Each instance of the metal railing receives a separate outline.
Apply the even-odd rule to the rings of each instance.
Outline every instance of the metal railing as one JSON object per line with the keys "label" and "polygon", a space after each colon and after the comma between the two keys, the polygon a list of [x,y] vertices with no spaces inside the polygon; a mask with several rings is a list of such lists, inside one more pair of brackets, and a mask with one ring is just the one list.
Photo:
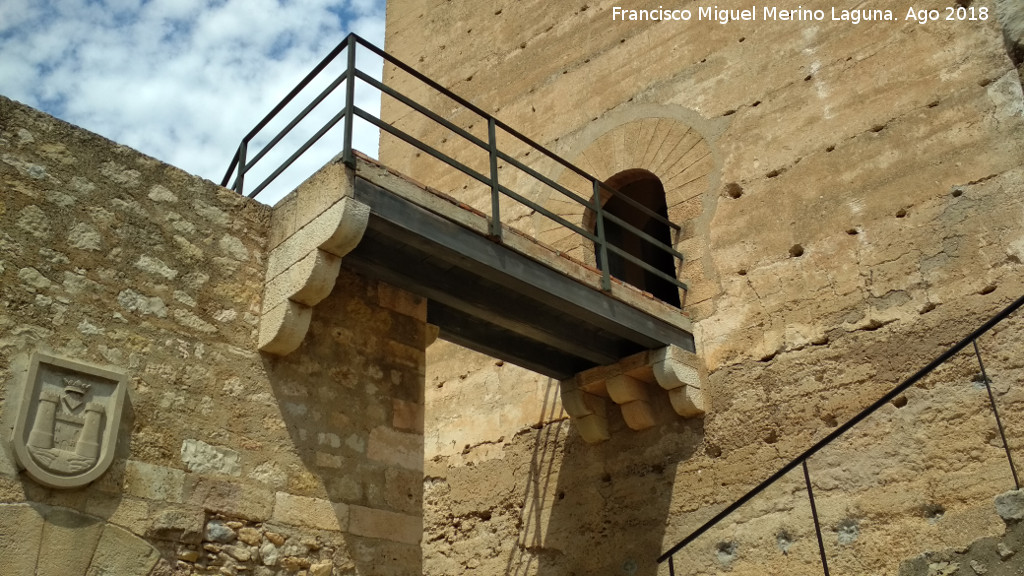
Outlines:
{"label": "metal railing", "polygon": [[[221,183],[250,198],[259,194],[327,133],[342,123],[344,141],[342,159],[349,168],[355,168],[355,156],[352,145],[354,123],[357,118],[382,130],[490,188],[489,235],[500,242],[502,235],[500,199],[504,196],[536,212],[589,241],[595,246],[597,266],[602,275],[601,286],[604,291],[611,290],[611,276],[608,265],[610,252],[685,291],[685,284],[607,240],[605,230],[606,222],[613,222],[637,238],[672,256],[678,271],[684,256],[674,248],[602,208],[604,202],[612,195],[654,221],[678,233],[679,225],[613,188],[564,159],[355,34],[351,34],[336,47],[264,118],[244,137]],[[399,102],[487,153],[489,160],[489,174],[482,173],[356,105],[356,80]],[[358,68],[356,54],[360,47],[378,56],[432,90],[458,104],[462,110],[471,112],[487,122],[487,140],[480,138]],[[345,93],[345,105],[264,179],[246,193],[246,174],[332,93],[341,88]],[[499,179],[498,161],[518,169],[543,185],[593,213],[595,225],[592,231],[544,207],[505,185]],[[570,190],[499,148],[496,135],[499,129],[516,140],[591,183],[593,197],[589,200]],[[319,93],[280,131],[272,136],[260,150],[250,157],[250,145],[278,115],[332,63],[344,55],[347,59],[346,68]]]}
{"label": "metal railing", "polygon": [[980,378],[987,391],[989,403],[1016,489],[1020,490],[1020,481],[1006,437],[988,375],[977,340],[1024,305],[1024,295],[1001,311],[973,332],[869,406],[780,469],[767,479],[741,497],[662,554],[657,560],[658,564],[668,562],[670,575],[675,576],[676,570],[673,559],[674,555],[770,487],[796,468],[801,467],[810,505],[811,519],[814,525],[823,574],[829,576],[828,560],[826,554],[813,491],[811,485],[811,473],[808,467],[808,459],[838,439],[877,410],[891,402],[928,375],[968,347],[973,347],[973,355],[977,361]]}

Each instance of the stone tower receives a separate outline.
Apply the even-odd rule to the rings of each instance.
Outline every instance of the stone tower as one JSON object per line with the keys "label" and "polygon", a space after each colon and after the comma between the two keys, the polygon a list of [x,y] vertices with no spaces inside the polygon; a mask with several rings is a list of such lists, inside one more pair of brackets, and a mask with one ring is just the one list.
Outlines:
{"label": "stone tower", "polygon": [[[658,179],[669,218],[681,227],[672,240],[687,259],[677,274],[689,287],[680,313],[693,320],[710,405],[703,419],[680,419],[660,401],[654,427],[635,433],[617,410],[608,412],[609,441],[591,446],[561,408],[559,383],[441,341],[428,348],[424,574],[668,574],[653,561],[661,552],[1022,294],[1024,103],[1018,71],[1019,8],[1012,2],[958,2],[923,24],[909,2],[887,3],[890,14],[850,11],[826,2],[808,1],[786,22],[769,6],[726,3],[707,20],[703,3],[683,2],[662,8],[690,11],[690,20],[630,20],[621,10],[656,8],[603,2],[500,2],[489,5],[422,0],[389,1],[386,50],[591,174],[626,186],[638,172]],[[964,545],[1003,528],[990,499],[1013,485],[990,416],[974,369],[967,365],[921,385],[859,427],[856,437],[819,454],[810,462],[832,573],[895,574],[901,562],[925,551]],[[817,546],[801,478],[797,473],[676,558],[686,573],[819,574]],[[381,161],[483,210],[487,191],[386,136],[381,143]],[[453,153],[471,147],[386,97],[382,108],[396,124]],[[1011,422],[1011,448],[1024,438],[1024,391],[1009,385],[1019,360],[1000,367],[1004,383],[998,399]],[[587,248],[562,242],[540,214],[522,213],[517,224],[541,240],[585,260]],[[568,170],[520,151],[519,159],[562,185],[577,186]],[[507,166],[501,175],[534,192],[533,200],[557,210],[560,201]],[[385,78],[427,99],[431,94],[395,68],[385,68]],[[452,106],[454,122],[477,135],[484,129],[478,117]],[[986,344],[997,355],[1019,346],[1009,337]],[[561,213],[585,225],[584,213]]]}

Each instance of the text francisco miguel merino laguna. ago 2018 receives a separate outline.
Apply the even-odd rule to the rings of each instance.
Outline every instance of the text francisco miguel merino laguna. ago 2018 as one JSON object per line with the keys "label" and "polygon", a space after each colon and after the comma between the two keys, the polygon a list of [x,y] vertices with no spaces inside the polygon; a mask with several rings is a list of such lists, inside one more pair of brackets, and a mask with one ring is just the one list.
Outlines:
{"label": "text francisco miguel merino laguna. ago 2018", "polygon": [[923,24],[942,20],[949,21],[984,21],[989,19],[989,8],[955,5],[941,8],[918,9],[911,6],[901,19],[890,9],[841,9],[833,7],[829,10],[806,9],[801,6],[791,9],[774,6],[752,7],[743,9],[721,9],[716,6],[699,7],[695,10],[666,8],[662,5],[655,9],[637,9],[612,7],[612,21],[710,21],[725,24],[735,21],[834,21],[855,24],[878,21],[913,21]]}

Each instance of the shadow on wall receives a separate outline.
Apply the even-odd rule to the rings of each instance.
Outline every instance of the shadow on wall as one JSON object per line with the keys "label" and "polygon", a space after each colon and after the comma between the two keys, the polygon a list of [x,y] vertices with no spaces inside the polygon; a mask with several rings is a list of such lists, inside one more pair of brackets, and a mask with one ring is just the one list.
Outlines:
{"label": "shadow on wall", "polygon": [[288,470],[287,494],[278,493],[274,513],[276,521],[320,531],[317,546],[333,546],[334,573],[404,576],[421,573],[423,437],[424,321],[380,306],[389,288],[342,269],[333,293],[316,307],[308,334],[299,350],[283,358],[265,357],[265,363],[295,454],[284,454],[276,466]]}
{"label": "shadow on wall", "polygon": [[667,406],[655,406],[658,425],[640,433],[628,429],[617,410],[608,412],[611,440],[597,445],[587,445],[567,420],[554,421],[560,408],[554,402],[559,383],[550,380],[544,417],[551,423],[536,430],[520,522],[519,543],[508,560],[505,576],[589,574],[648,576],[657,574],[658,566],[655,561],[662,551],[666,523],[670,510],[677,464],[691,457],[704,440],[703,420],[682,420]]}

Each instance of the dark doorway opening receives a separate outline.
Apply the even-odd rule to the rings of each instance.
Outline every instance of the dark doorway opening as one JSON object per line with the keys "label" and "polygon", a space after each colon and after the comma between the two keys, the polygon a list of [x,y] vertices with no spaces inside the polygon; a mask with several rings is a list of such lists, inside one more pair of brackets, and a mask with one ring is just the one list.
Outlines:
{"label": "dark doorway opening", "polygon": [[[647,170],[636,169],[620,172],[606,181],[607,185],[667,220],[667,206],[664,188],[659,178]],[[676,277],[674,256],[624,227],[606,217],[605,230],[607,241],[637,259],[672,278]],[[608,254],[609,271],[611,275],[647,292],[662,301],[676,307],[680,307],[679,288],[671,282],[660,277],[609,249]],[[608,194],[603,203],[603,211],[616,217],[668,246],[672,246],[671,231],[667,224],[642,211],[617,195]],[[596,257],[600,265],[600,251],[595,246]]]}

